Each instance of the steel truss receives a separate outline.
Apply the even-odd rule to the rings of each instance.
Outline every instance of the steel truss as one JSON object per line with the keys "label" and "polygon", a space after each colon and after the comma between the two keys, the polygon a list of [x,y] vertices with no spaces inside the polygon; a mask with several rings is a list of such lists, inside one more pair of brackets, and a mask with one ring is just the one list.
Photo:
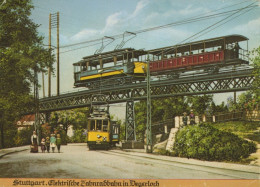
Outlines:
{"label": "steel truss", "polygon": [[126,141],[136,141],[135,125],[135,121],[134,106],[134,101],[132,100],[126,102],[126,127],[125,125],[126,131]]}
{"label": "steel truss", "polygon": [[[245,71],[240,71],[220,74],[203,76],[191,77],[184,78],[172,80],[151,81],[151,97],[154,98],[169,97],[178,96],[195,95],[206,94],[219,93],[249,90],[254,80],[254,78],[252,74],[252,70],[247,70]],[[43,113],[47,112],[77,108],[90,106],[92,96],[99,94],[99,89],[95,90],[88,90],[66,94],[63,95],[45,98],[40,99],[39,106],[39,112]],[[118,103],[130,101],[134,101],[143,100],[147,98],[147,92],[146,83],[141,83],[137,84],[132,84],[124,86],[113,88],[108,88],[103,90],[102,93],[106,98],[107,102],[111,104],[114,103]]]}
{"label": "steel truss", "polygon": [[[254,80],[254,76],[252,74],[252,70],[244,70],[242,71],[235,71],[222,73],[211,75],[205,75],[188,77],[171,80],[163,80],[151,81],[151,98],[156,98],[180,96],[207,94],[240,91],[249,90]],[[126,140],[135,140],[134,108],[134,101],[143,100],[147,100],[147,83],[139,83],[137,84],[132,84],[116,87],[107,88],[102,90],[102,94],[106,97],[106,101],[111,104],[116,103],[127,102],[126,115]],[[40,99],[39,106],[39,113],[50,113],[51,111],[64,110],[90,106],[92,97],[100,93],[99,89],[95,90],[88,90],[65,94],[57,96]]]}

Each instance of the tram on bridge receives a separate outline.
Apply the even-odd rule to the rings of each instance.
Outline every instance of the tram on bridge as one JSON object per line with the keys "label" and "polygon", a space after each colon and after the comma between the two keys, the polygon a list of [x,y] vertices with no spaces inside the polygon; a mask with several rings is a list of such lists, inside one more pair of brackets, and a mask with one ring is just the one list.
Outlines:
{"label": "tram on bridge", "polygon": [[[172,79],[178,78],[181,74],[189,71],[200,70],[209,73],[217,73],[220,68],[240,65],[249,63],[248,54],[248,38],[241,35],[230,35],[203,40],[172,46],[150,50],[136,50],[132,48],[127,48],[96,54],[85,57],[80,61],[73,64],[74,68],[74,87],[86,87],[90,89],[115,85],[121,85],[145,81],[148,61],[149,58],[149,67],[151,76],[158,76],[165,75],[167,78]],[[246,42],[246,50],[240,47],[242,42]]]}

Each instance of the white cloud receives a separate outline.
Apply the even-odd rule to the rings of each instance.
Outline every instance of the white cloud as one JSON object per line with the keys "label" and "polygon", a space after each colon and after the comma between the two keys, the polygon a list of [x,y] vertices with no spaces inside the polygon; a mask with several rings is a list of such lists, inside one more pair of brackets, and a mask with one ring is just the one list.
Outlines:
{"label": "white cloud", "polygon": [[254,35],[255,37],[260,35],[260,16],[259,18],[252,20],[251,19],[248,23],[241,25],[236,26],[233,31],[238,32],[236,33],[240,33]]}
{"label": "white cloud", "polygon": [[79,41],[88,39],[98,34],[100,34],[100,31],[93,29],[86,29],[82,30],[76,34],[71,37],[70,40],[75,41]]}
{"label": "white cloud", "polygon": [[185,8],[180,10],[178,13],[179,14],[183,16],[190,15],[194,15],[198,13],[201,14],[201,13],[205,13],[207,10],[203,8],[199,7],[197,8],[193,7],[195,6],[189,5]]}
{"label": "white cloud", "polygon": [[144,7],[148,5],[149,1],[147,0],[140,0],[137,4],[137,5],[134,11],[131,16],[132,17],[134,17],[138,15]]}
{"label": "white cloud", "polygon": [[122,17],[122,12],[117,12],[107,17],[106,22],[106,24],[104,28],[101,32],[101,33],[105,33],[110,31],[114,29],[116,25],[117,25],[121,22],[119,21],[122,20],[121,15]]}

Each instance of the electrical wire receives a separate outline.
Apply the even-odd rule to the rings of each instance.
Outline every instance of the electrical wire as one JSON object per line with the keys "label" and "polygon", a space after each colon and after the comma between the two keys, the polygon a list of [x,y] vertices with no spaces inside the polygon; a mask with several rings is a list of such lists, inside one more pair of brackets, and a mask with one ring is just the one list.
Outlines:
{"label": "electrical wire", "polygon": [[[232,21],[234,19],[250,11],[258,6],[250,6],[253,5],[255,2],[245,7],[239,9],[239,10],[232,14],[232,15],[230,15],[227,17],[226,18],[222,19],[219,21],[205,28],[205,29],[202,30],[197,33],[185,39],[186,39],[178,43],[179,43],[174,46],[172,48],[170,48],[165,51],[163,51],[164,53],[176,48],[177,45],[177,46],[184,43],[186,41],[190,39],[192,39],[191,41],[215,29],[218,27],[230,21]],[[243,12],[238,15],[232,18],[231,17],[238,13],[242,11],[245,10],[245,12]],[[162,52],[159,53],[158,54],[156,54],[157,56],[160,55]],[[229,20],[227,20],[226,22],[223,22],[223,21],[225,21],[226,19],[229,19]],[[218,25],[219,23],[223,22],[222,24]],[[203,33],[204,31],[207,31],[206,33]],[[197,36],[196,38],[194,38],[194,36]],[[247,9],[249,7],[249,9]],[[231,19],[229,19],[230,17]],[[208,30],[209,28],[210,30]],[[134,67],[134,65],[132,67]],[[214,27],[214,26],[216,26]],[[213,28],[212,27],[213,27]],[[211,29],[210,29],[211,28]],[[207,31],[208,30],[208,31]],[[197,35],[198,35],[198,36]],[[193,39],[192,39],[193,38]]]}
{"label": "electrical wire", "polygon": [[[250,6],[255,3],[253,3],[249,6],[237,9],[235,9],[219,13],[210,15],[197,17],[189,19],[185,19],[180,21],[175,22],[164,25],[159,26],[145,29],[132,32],[138,34],[142,33],[156,30],[170,27],[175,26],[191,23],[208,19],[216,18],[217,17],[224,16],[230,14],[232,14],[232,12],[236,12],[239,10],[247,8],[251,8]],[[59,47],[61,48],[72,47],[78,45],[82,45],[82,44],[95,42],[103,39],[101,38],[97,38],[99,39],[90,40],[82,42],[72,44],[61,46]],[[122,34],[118,34],[118,35],[111,36],[112,38],[117,39],[122,38],[123,36]],[[258,5],[252,5],[255,7]]]}
{"label": "electrical wire", "polygon": [[[176,44],[176,45],[170,48],[165,51],[159,52],[161,53],[156,54],[157,56],[162,53],[164,52],[164,53],[176,48],[176,46],[177,46],[184,43],[185,42],[192,39],[193,38],[198,35],[202,36],[204,31],[206,31],[211,28],[226,20],[238,13],[244,10],[248,9],[253,10],[249,8],[251,8],[256,8],[257,6],[258,5],[252,6],[252,5],[256,2],[252,3],[245,7],[238,9],[237,10],[237,11],[228,16],[213,24],[205,28],[189,37]],[[234,19],[233,17],[232,19]]]}

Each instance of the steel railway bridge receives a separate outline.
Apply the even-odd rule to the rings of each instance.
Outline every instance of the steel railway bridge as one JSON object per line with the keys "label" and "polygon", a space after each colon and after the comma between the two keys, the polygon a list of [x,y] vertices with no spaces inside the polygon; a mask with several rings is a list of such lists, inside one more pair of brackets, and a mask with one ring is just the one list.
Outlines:
{"label": "steel railway bridge", "polygon": [[[208,74],[204,73],[200,74],[191,74],[175,79],[155,80],[151,81],[151,98],[157,98],[179,96],[207,94],[241,91],[249,90],[254,80],[254,76],[252,74],[253,69],[244,69],[240,70],[235,70],[224,72],[220,72],[216,74]],[[41,121],[46,119],[50,112],[54,111],[70,109],[90,106],[92,96],[102,93],[106,98],[109,104],[126,102],[126,140],[135,140],[134,104],[134,101],[143,100],[147,98],[147,82],[142,82],[140,83],[130,84],[119,86],[111,86],[106,88],[73,92],[56,96],[39,99],[39,112]]]}

